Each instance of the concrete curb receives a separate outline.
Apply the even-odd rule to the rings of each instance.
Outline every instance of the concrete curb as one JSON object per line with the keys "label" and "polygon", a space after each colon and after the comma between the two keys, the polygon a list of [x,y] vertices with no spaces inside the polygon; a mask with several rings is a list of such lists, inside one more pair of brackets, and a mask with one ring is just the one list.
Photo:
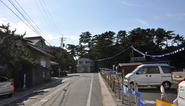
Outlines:
{"label": "concrete curb", "polygon": [[103,106],[117,106],[111,94],[105,84],[105,83],[102,78],[99,72],[98,74],[100,83],[102,98]]}

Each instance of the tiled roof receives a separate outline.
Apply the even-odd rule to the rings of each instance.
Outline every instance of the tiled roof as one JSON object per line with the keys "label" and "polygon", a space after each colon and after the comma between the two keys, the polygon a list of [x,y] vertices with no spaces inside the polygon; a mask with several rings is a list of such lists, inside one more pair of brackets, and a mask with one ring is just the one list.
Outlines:
{"label": "tiled roof", "polygon": [[36,47],[32,45],[29,44],[27,45],[34,49],[42,53],[43,54],[52,58],[53,58],[55,57],[50,54]]}

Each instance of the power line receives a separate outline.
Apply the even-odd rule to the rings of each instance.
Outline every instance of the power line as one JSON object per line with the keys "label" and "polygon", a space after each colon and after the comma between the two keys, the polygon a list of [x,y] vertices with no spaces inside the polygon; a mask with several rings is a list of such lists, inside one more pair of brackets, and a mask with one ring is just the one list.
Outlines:
{"label": "power line", "polygon": [[61,34],[59,30],[52,17],[50,13],[47,8],[45,1],[43,0],[43,2],[49,15],[53,23],[57,30],[59,34]]}
{"label": "power line", "polygon": [[33,31],[34,29],[36,33],[37,31],[37,34],[40,34],[35,28],[32,24],[32,23],[29,22],[29,21],[21,12],[11,0],[8,0],[12,5],[19,13],[26,21],[30,26],[31,28],[32,26]]}
{"label": "power line", "polygon": [[[41,8],[39,7],[39,5],[37,4],[36,0],[34,0],[37,6],[39,9],[43,17],[44,17],[45,20],[47,21],[48,26],[52,29],[53,32],[56,34],[57,34],[55,30],[55,28],[51,27],[52,24],[51,20],[49,19],[49,17],[46,12],[40,0],[39,0],[41,6]],[[44,12],[46,15],[43,14],[43,12],[41,11],[44,10]],[[50,22],[51,24],[49,24]],[[42,8],[42,10],[41,9]],[[48,18],[46,19],[46,18]],[[46,16],[46,17],[45,17]],[[47,19],[48,19],[48,20]],[[49,21],[48,21],[49,20]]]}
{"label": "power line", "polygon": [[[40,33],[38,32],[38,30],[35,29],[35,28],[28,20],[20,11],[12,1],[9,0],[9,1],[12,5],[22,16],[26,20],[26,22],[18,15],[7,5],[2,0],[1,1],[14,15],[16,15],[23,23],[26,24],[32,31],[35,32],[38,36]],[[50,43],[46,41],[50,45]],[[28,22],[26,23],[26,22]]]}
{"label": "power line", "polygon": [[[33,23],[34,23],[33,26],[38,29],[41,33],[49,39],[46,35],[45,33],[44,35],[44,33],[34,22],[30,17],[26,12],[16,0],[15,1],[22,10],[31,21]],[[50,42],[53,44],[53,42],[51,40]]]}
{"label": "power line", "polygon": [[15,15],[22,21],[24,22],[22,23],[25,23],[30,29],[36,33],[38,33],[34,31],[28,24],[23,21],[23,19],[22,19],[10,8],[1,0],[0,0],[11,12]]}

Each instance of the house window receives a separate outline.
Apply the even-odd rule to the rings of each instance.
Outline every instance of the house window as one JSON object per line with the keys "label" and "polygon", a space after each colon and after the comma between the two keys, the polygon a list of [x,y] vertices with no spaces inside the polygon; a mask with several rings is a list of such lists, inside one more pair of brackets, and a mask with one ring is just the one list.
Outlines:
{"label": "house window", "polygon": [[44,42],[40,41],[39,47],[43,48],[43,43]]}
{"label": "house window", "polygon": [[46,61],[42,61],[41,59],[41,65],[42,67],[46,67]]}
{"label": "house window", "polygon": [[89,61],[85,61],[86,65],[87,64],[91,63]]}
{"label": "house window", "polygon": [[83,61],[79,61],[79,64],[83,64]]}
{"label": "house window", "polygon": [[3,40],[4,39],[0,38],[0,42],[3,42]]}

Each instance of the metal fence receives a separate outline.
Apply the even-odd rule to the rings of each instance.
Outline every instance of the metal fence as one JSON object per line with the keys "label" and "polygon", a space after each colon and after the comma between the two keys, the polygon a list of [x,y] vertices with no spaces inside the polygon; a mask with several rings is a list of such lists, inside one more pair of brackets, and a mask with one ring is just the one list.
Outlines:
{"label": "metal fence", "polygon": [[[130,86],[129,80],[126,84],[124,81],[125,78],[123,78],[115,74],[106,73],[102,71],[101,72],[100,71],[101,75],[104,79],[108,86],[110,86],[111,90],[115,93],[114,94],[118,95],[119,100],[121,100],[122,104],[125,106],[125,105],[128,106],[144,106],[140,97],[140,93],[138,92],[138,88],[136,84],[134,83],[135,84],[131,84],[134,86]],[[130,79],[126,79],[128,80]]]}

